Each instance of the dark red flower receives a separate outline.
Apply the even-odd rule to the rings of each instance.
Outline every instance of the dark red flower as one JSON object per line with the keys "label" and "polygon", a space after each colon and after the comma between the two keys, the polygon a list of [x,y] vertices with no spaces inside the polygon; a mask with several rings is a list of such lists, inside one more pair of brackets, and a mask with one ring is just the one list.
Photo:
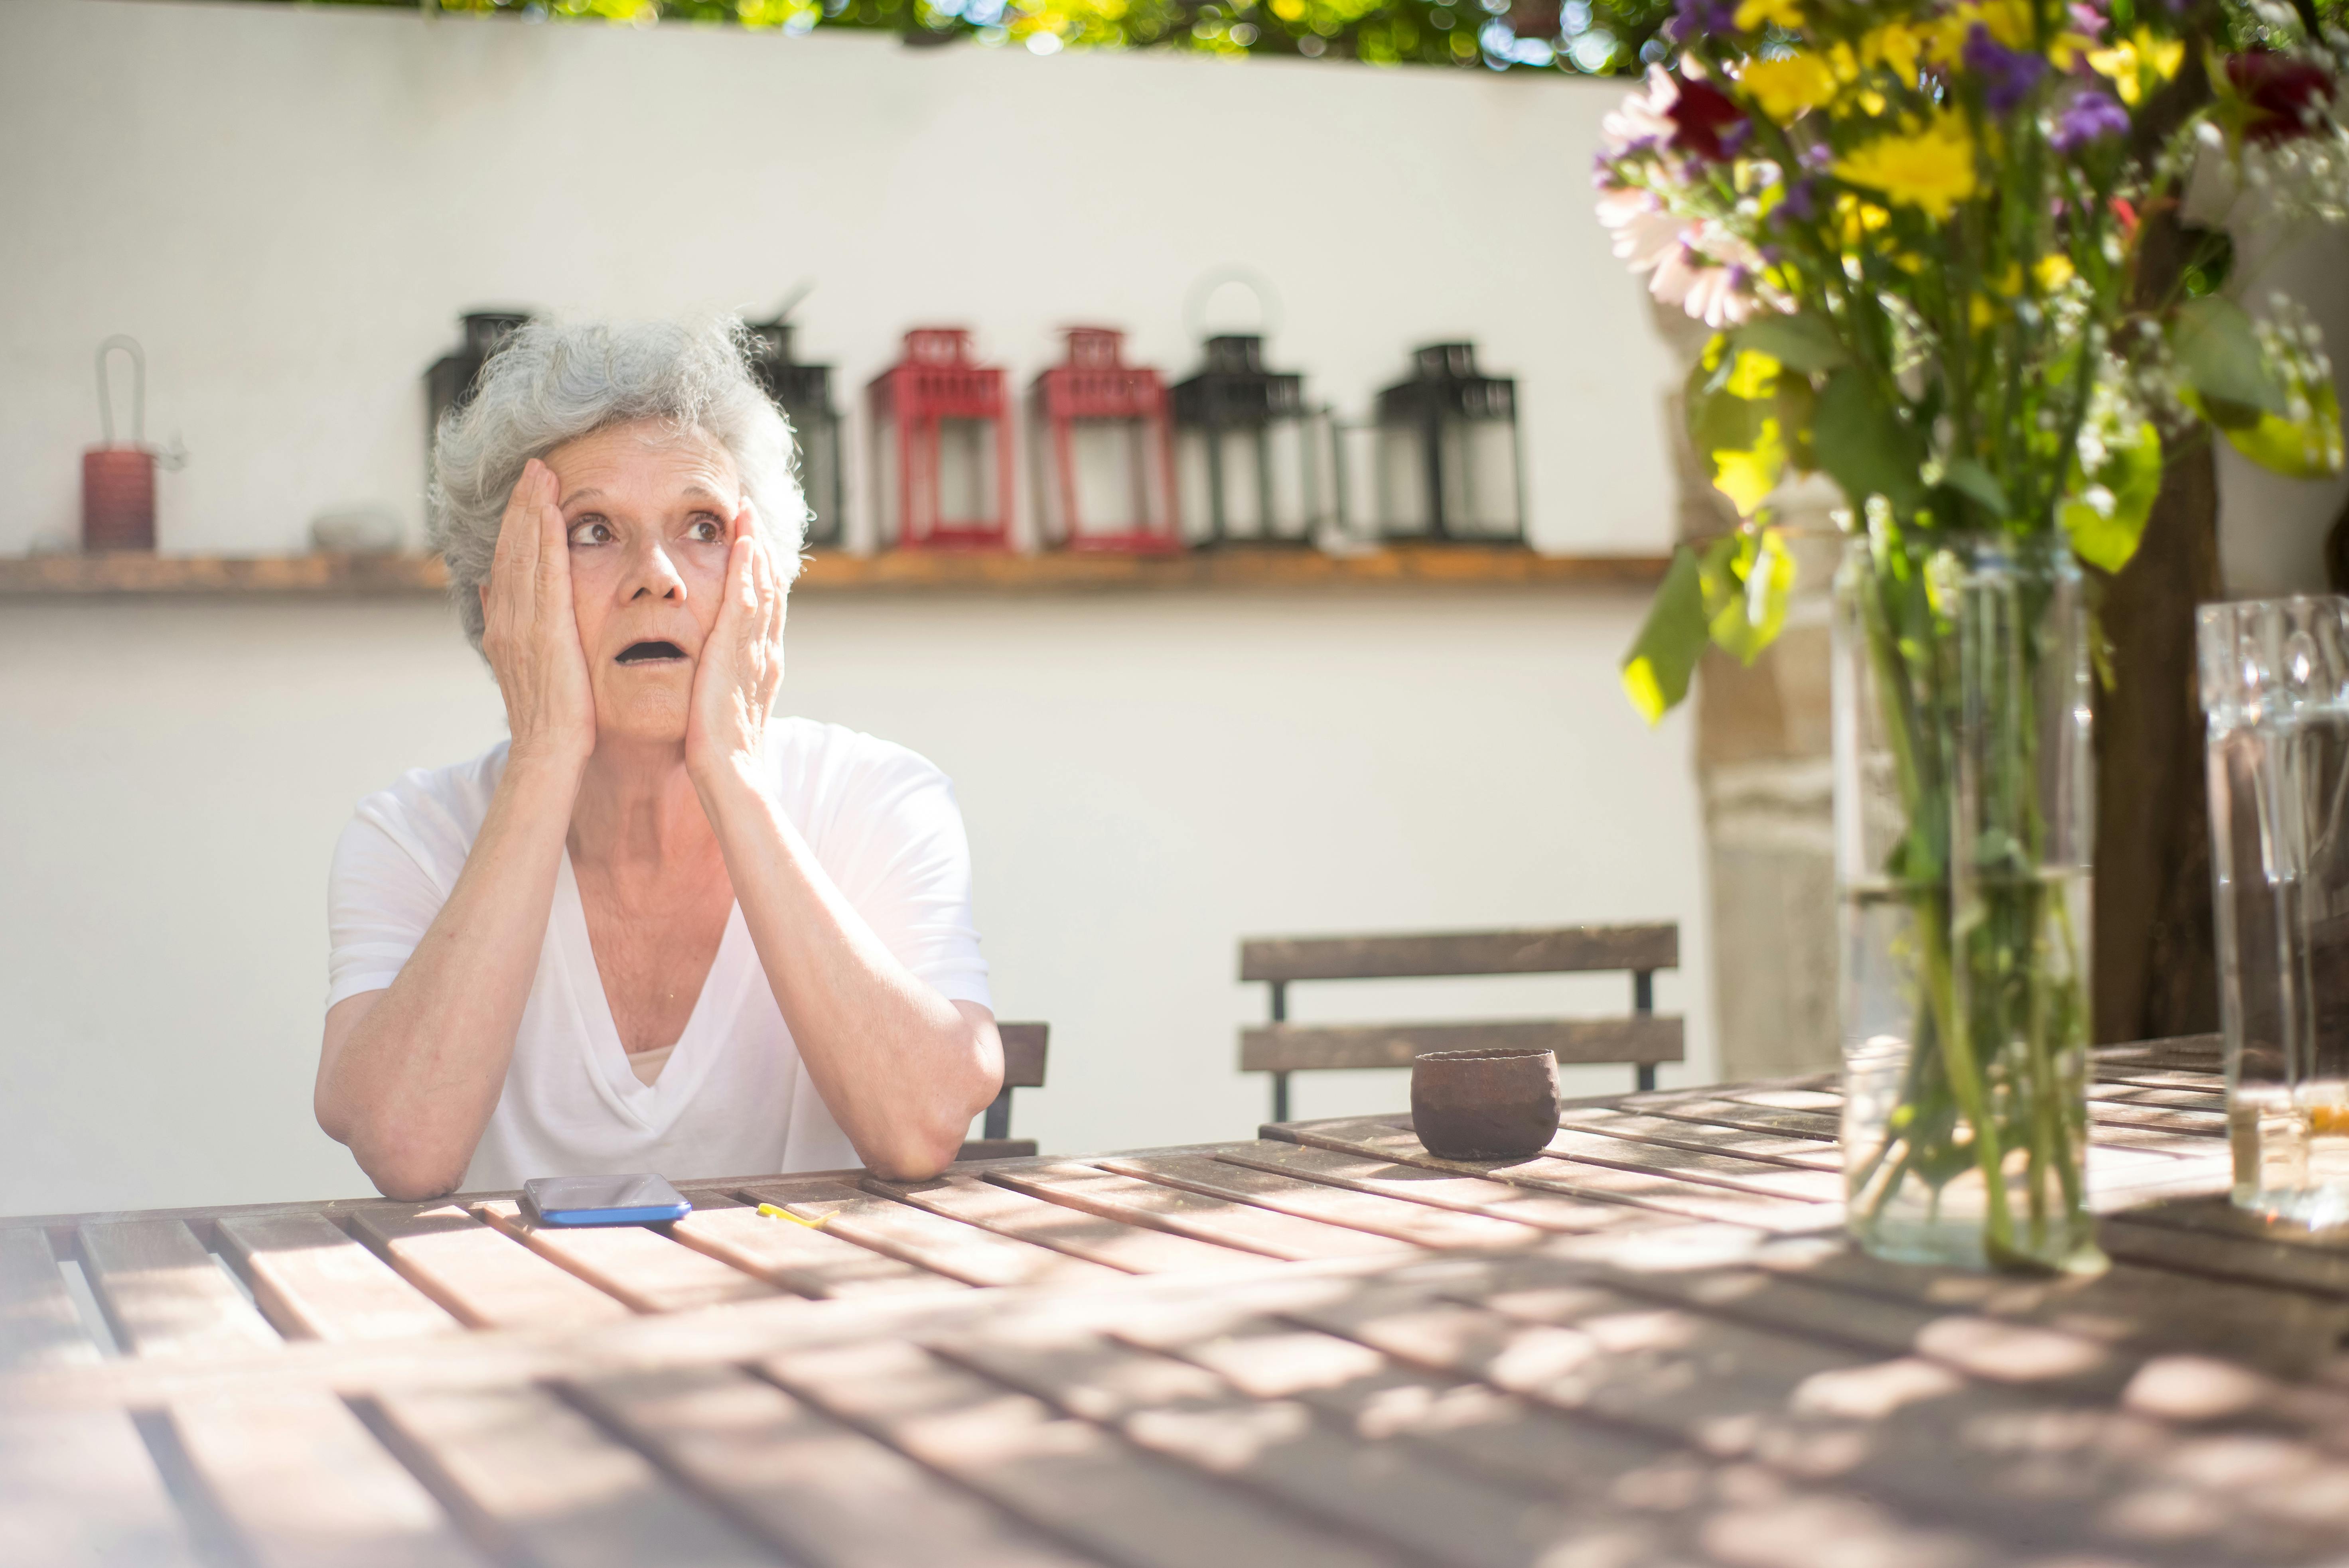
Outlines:
{"label": "dark red flower", "polygon": [[1733,100],[1708,81],[1692,78],[1676,80],[1677,95],[1668,112],[1675,129],[1671,142],[1672,149],[1709,161],[1719,161],[1729,156],[1744,131],[1744,116]]}
{"label": "dark red flower", "polygon": [[2313,116],[2330,106],[2334,85],[2331,75],[2317,63],[2262,50],[2229,57],[2224,66],[2230,84],[2249,112],[2242,130],[2247,140],[2272,145],[2309,134]]}

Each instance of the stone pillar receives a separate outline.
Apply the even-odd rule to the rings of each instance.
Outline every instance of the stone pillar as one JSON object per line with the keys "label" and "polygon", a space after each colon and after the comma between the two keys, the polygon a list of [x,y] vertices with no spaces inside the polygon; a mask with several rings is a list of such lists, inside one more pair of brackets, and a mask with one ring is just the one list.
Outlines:
{"label": "stone pillar", "polygon": [[[1694,686],[1698,770],[1705,811],[1717,1047],[1721,1075],[1728,1080],[1807,1073],[1837,1067],[1837,931],[1834,888],[1828,637],[1829,590],[1841,543],[1829,514],[1841,500],[1832,487],[1816,479],[1784,490],[1774,505],[1794,544],[1798,577],[1785,631],[1749,667],[1717,650],[1707,651]],[[1689,441],[1676,390],[1665,412],[1677,462],[1678,534],[1697,546],[1735,527],[1735,511],[1710,483]],[[1675,308],[1657,308],[1658,325],[1684,365],[1692,365],[1709,334]]]}

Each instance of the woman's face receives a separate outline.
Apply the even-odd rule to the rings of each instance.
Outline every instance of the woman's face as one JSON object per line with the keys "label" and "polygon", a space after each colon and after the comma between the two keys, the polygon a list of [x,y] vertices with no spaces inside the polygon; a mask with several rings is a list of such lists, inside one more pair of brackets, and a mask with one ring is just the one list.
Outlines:
{"label": "woman's face", "polygon": [[595,697],[597,738],[677,744],[684,739],[695,668],[719,611],[736,517],[744,500],[732,458],[714,440],[647,421],[614,426],[558,447],[543,459],[558,480],[560,510],[566,527],[576,619]]}

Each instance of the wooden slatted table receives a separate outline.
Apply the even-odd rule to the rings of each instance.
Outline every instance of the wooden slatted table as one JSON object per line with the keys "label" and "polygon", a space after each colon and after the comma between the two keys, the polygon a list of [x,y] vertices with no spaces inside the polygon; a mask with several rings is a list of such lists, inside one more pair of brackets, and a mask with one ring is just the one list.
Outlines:
{"label": "wooden slatted table", "polygon": [[916,1186],[842,1172],[690,1183],[698,1212],[675,1227],[537,1232],[498,1193],[423,1205],[376,1201],[0,1220],[0,1563],[279,1568],[479,1563],[554,1568],[744,1564],[1397,1568],[1832,1564],[2275,1564],[2349,1561],[2349,1243],[2263,1225],[2230,1208],[2214,1042],[2198,1038],[2103,1052],[2092,1102],[2094,1192],[2113,1270],[2093,1281],[2027,1281],[1891,1266],[1842,1244],[1831,1078],[1664,1091],[1571,1105],[1548,1151],[1514,1165],[1461,1165],[1427,1157],[1401,1117],[1295,1123],[1231,1145],[968,1165]]}

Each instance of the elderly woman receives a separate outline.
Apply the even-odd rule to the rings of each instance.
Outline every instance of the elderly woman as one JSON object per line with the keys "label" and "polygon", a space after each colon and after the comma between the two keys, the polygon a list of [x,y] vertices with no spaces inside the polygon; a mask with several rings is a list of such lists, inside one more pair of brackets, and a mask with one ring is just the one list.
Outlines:
{"label": "elderly woman", "polygon": [[433,513],[467,634],[499,681],[511,738],[470,762],[412,773],[360,804],[336,851],[331,879],[331,982],[316,1092],[316,1118],[388,1196],[518,1187],[526,1177],[649,1171],[677,1177],[864,1166],[897,1179],[926,1178],[953,1158],[970,1119],[998,1091],[1001,1056],[969,912],[968,845],[948,780],[911,751],[842,727],[770,716],[784,671],[781,634],[805,518],[784,422],[751,380],[729,329],[539,325],[523,328],[488,365],[474,399],[438,432]]}

